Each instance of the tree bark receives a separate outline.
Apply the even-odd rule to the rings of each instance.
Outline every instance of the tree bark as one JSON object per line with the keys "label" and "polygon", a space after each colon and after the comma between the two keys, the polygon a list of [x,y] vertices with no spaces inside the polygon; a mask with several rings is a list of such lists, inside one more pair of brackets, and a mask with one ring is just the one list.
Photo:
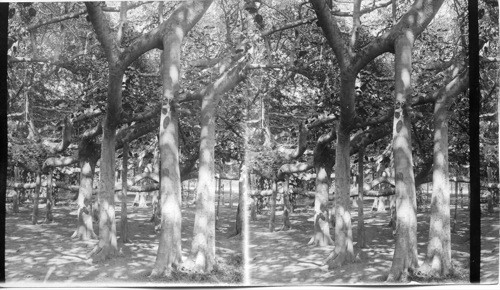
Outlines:
{"label": "tree bark", "polygon": [[321,247],[334,244],[333,240],[331,239],[330,232],[329,214],[328,207],[328,199],[330,184],[331,182],[330,177],[333,165],[332,155],[328,146],[328,144],[321,143],[316,146],[314,154],[314,159],[316,175],[316,189],[314,205],[315,206],[314,225],[314,232],[312,237],[308,244],[313,244]]}
{"label": "tree bark", "polygon": [[215,186],[214,181],[215,177],[214,160],[215,136],[215,128],[216,124],[215,119],[216,107],[220,97],[213,89],[203,97],[201,113],[201,132],[200,141],[199,174],[197,191],[196,212],[191,253],[196,265],[197,269],[206,272],[210,272],[213,268],[215,264],[215,210],[214,206],[215,196]]}
{"label": "tree bark", "polygon": [[53,182],[52,177],[53,173],[50,169],[48,174],[47,181],[47,188],[46,207],[46,211],[45,222],[50,224],[53,220],[52,212],[53,200]]}
{"label": "tree bark", "polygon": [[411,124],[408,112],[411,86],[411,71],[412,69],[411,58],[414,36],[410,30],[399,36],[395,43],[395,106],[393,136],[393,149],[396,189],[396,244],[391,268],[387,280],[392,281],[406,280],[409,271],[412,271],[418,267],[417,244],[417,226],[415,182],[413,168],[411,137]]}
{"label": "tree bark", "polygon": [[160,181],[161,185],[160,190],[161,224],[160,241],[154,268],[151,275],[152,276],[170,275],[171,269],[182,262],[181,251],[181,185],[179,163],[178,136],[178,116],[175,97],[178,91],[178,84],[180,73],[180,58],[181,40],[174,35],[170,35],[164,39],[164,50],[162,56],[162,69],[163,87],[162,106],[160,124],[160,139],[159,143],[160,149],[161,167],[160,172]]}
{"label": "tree bark", "polygon": [[[232,199],[232,180],[229,180],[229,207],[231,210],[233,202]],[[239,202],[238,203],[239,205]]]}
{"label": "tree bark", "polygon": [[[237,85],[245,76],[243,68],[245,57],[240,57],[233,65],[232,69],[224,71],[220,77],[203,91],[203,95],[201,113],[201,129],[199,157],[199,172],[197,192],[196,211],[195,221],[193,235],[194,236],[191,251],[191,256],[195,262],[195,267],[199,270],[206,272],[210,272],[213,268],[215,264],[215,232],[216,220],[214,204],[215,200],[215,186],[214,182],[215,176],[214,158],[215,146],[216,109],[223,94]],[[221,179],[219,179],[219,203],[221,196]]]}
{"label": "tree bark", "polygon": [[118,253],[117,239],[116,232],[114,185],[115,185],[115,148],[116,126],[120,118],[122,91],[121,87],[122,83],[123,70],[119,68],[110,67],[108,82],[107,108],[103,126],[103,136],[101,145],[100,172],[100,178],[98,195],[99,211],[99,242],[93,251],[94,257],[94,261],[99,262],[114,256]]}
{"label": "tree bark", "polygon": [[105,19],[102,9],[98,4],[86,2],[88,14],[98,39],[102,46],[108,62],[108,81],[106,105],[106,114],[103,122],[102,129],[103,135],[101,145],[101,158],[100,175],[98,196],[99,208],[99,241],[90,254],[94,255],[93,260],[97,262],[113,257],[118,253],[116,230],[114,199],[115,171],[115,155],[116,129],[121,117],[122,99],[122,80],[125,68],[119,56],[119,46],[115,39],[113,39],[111,30]]}
{"label": "tree bark", "polygon": [[161,186],[160,191],[161,223],[160,242],[154,267],[151,276],[170,275],[172,267],[182,263],[181,248],[181,180],[179,164],[178,136],[178,97],[180,74],[181,45],[184,37],[198,21],[209,7],[212,1],[189,1],[176,10],[171,18],[175,20],[170,27],[162,37],[163,51],[161,58],[161,70],[163,87],[160,123],[160,136],[159,140],[160,148]]}
{"label": "tree bark", "polygon": [[[20,197],[19,191],[20,191],[19,189],[15,189],[15,192],[13,198],[13,213],[18,213],[19,211],[19,195]],[[18,182],[21,180],[20,169],[18,166],[15,166],[14,169],[14,173],[15,181]]]}
{"label": "tree bark", "polygon": [[38,215],[39,207],[38,209],[39,203],[39,197],[41,185],[41,174],[40,170],[37,170],[36,175],[36,186],[33,193],[33,203],[32,220],[32,224],[37,224],[38,220]]}
{"label": "tree bark", "polygon": [[[450,192],[448,150],[448,109],[450,101],[459,93],[455,90],[461,90],[467,86],[469,82],[457,82],[458,78],[456,76],[454,80],[447,85],[448,89],[438,96],[434,108],[434,126],[433,187],[431,203],[431,214],[429,234],[429,241],[426,258],[421,270],[426,272],[434,276],[445,276],[454,270],[451,261],[451,238],[450,215]],[[455,220],[458,201],[458,179],[455,184]],[[459,70],[455,68],[454,73]]]}
{"label": "tree bark", "polygon": [[245,185],[245,173],[246,171],[243,166],[243,161],[240,166],[240,180],[239,184],[238,201],[235,226],[235,232],[233,236],[239,235],[243,235],[244,225],[245,227],[244,218],[245,198],[245,196],[247,185]]}
{"label": "tree bark", "polygon": [[[217,195],[218,197],[216,210],[215,219],[215,227],[217,228],[219,220],[219,212],[221,200],[221,194],[222,180],[219,178],[220,179],[216,179],[216,184],[218,185]],[[217,181],[218,180],[218,183]]]}
{"label": "tree bark", "polygon": [[284,189],[283,194],[284,204],[283,219],[283,223],[282,230],[288,230],[291,228],[291,224],[289,219],[289,215],[292,210],[291,207],[290,201],[289,182],[289,176],[286,176],[285,179]]}
{"label": "tree bark", "polygon": [[128,161],[128,156],[129,150],[128,143],[125,143],[123,147],[123,151],[122,168],[123,166],[122,175],[122,179],[121,202],[121,238],[123,243],[127,243],[130,242],[128,238],[128,231],[127,208],[127,193]]}
{"label": "tree bark", "polygon": [[365,248],[366,246],[365,234],[364,223],[364,203],[363,199],[364,189],[363,185],[364,183],[364,148],[360,148],[358,155],[358,201],[357,199],[358,207],[358,226],[357,230],[358,240],[357,244],[358,248]]}
{"label": "tree bark", "polygon": [[92,206],[93,178],[94,178],[95,167],[98,159],[98,145],[91,141],[85,140],[79,144],[80,174],[80,183],[78,197],[78,208],[77,227],[71,238],[76,238],[80,240],[88,240],[98,238],[93,229],[92,216],[93,211]]}
{"label": "tree bark", "polygon": [[346,263],[350,263],[354,261],[354,255],[350,206],[350,127],[355,114],[354,109],[355,77],[351,75],[345,74],[342,76],[341,89],[341,100],[340,104],[341,115],[339,124],[337,130],[337,141],[335,162],[335,171],[336,175],[335,182],[335,236],[335,249],[330,258],[328,258],[329,270],[338,267]]}
{"label": "tree bark", "polygon": [[433,187],[431,203],[431,213],[429,235],[429,243],[427,249],[427,255],[425,260],[424,269],[429,266],[431,275],[444,276],[448,275],[452,271],[451,256],[451,240],[450,217],[450,193],[449,174],[448,151],[448,127],[447,120],[448,110],[446,102],[446,98],[441,98],[435,103],[434,112],[434,157],[433,180]]}
{"label": "tree bark", "polygon": [[272,192],[270,204],[270,211],[269,224],[269,228],[270,232],[274,232],[275,230],[275,219],[276,207],[277,187],[277,181],[275,180],[272,181]]}

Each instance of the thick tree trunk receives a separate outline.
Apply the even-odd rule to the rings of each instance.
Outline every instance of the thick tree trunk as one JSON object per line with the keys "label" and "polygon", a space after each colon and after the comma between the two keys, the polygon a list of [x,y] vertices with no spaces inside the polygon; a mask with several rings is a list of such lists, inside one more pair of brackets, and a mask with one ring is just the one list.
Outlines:
{"label": "thick tree trunk", "polygon": [[330,270],[346,263],[350,263],[354,261],[354,255],[352,229],[350,209],[350,128],[354,114],[355,76],[345,75],[342,77],[341,90],[341,116],[337,131],[337,140],[335,164],[335,223],[335,249],[327,259]]}
{"label": "thick tree trunk", "polygon": [[127,208],[127,193],[128,161],[128,154],[129,150],[128,143],[124,143],[123,149],[122,170],[122,179],[121,202],[121,238],[123,243],[127,243],[130,242],[128,238],[128,231]]}
{"label": "thick tree trunk", "polygon": [[172,265],[176,265],[182,262],[181,251],[181,180],[179,164],[177,96],[179,91],[181,50],[183,38],[199,20],[213,1],[207,0],[205,1],[191,1],[187,2],[175,11],[172,17],[176,17],[169,29],[162,37],[163,49],[161,66],[163,89],[160,125],[160,133],[161,191],[161,210],[162,214],[160,240],[156,261],[151,276],[170,275]]}
{"label": "thick tree trunk", "polygon": [[269,230],[270,232],[274,232],[275,230],[275,222],[276,208],[277,188],[277,181],[273,180],[272,183],[272,192],[270,204],[270,209],[269,226]]}
{"label": "thick tree trunk", "polygon": [[51,169],[49,169],[48,177],[47,182],[47,188],[46,207],[46,211],[45,222],[50,224],[53,220],[52,212],[53,200],[53,183],[52,176],[53,174]]}
{"label": "thick tree trunk", "polygon": [[391,268],[387,280],[391,281],[406,280],[408,271],[412,271],[418,267],[417,244],[417,226],[415,182],[413,168],[411,137],[411,124],[408,113],[410,92],[411,88],[411,72],[412,68],[411,59],[412,48],[414,39],[410,30],[398,37],[395,43],[395,104],[393,138],[393,151],[395,172],[396,192],[396,244]]}
{"label": "thick tree trunk", "polygon": [[163,100],[160,123],[160,139],[159,143],[160,151],[160,173],[161,171],[160,181],[161,185],[160,190],[161,228],[159,242],[159,246],[155,263],[151,276],[169,276],[173,266],[177,266],[182,262],[181,249],[181,183],[179,163],[178,134],[178,121],[177,104],[175,99],[178,89],[178,84],[180,73],[180,59],[181,39],[172,35],[168,35],[171,36],[164,39],[164,50],[162,56]]}
{"label": "thick tree trunk", "polygon": [[38,220],[38,213],[39,209],[38,207],[39,203],[39,199],[41,184],[41,174],[40,170],[37,170],[36,175],[36,185],[33,194],[33,203],[32,220],[32,224],[37,224]]}
{"label": "thick tree trunk", "polygon": [[122,83],[123,69],[115,67],[110,67],[107,102],[107,109],[103,127],[103,137],[101,145],[100,172],[100,178],[98,195],[99,211],[99,242],[90,254],[95,255],[93,259],[97,262],[113,257],[118,253],[116,230],[115,209],[115,159],[116,127],[119,121],[121,108],[122,94]]}
{"label": "thick tree trunk", "polygon": [[357,201],[358,205],[358,226],[357,230],[358,240],[357,244],[358,248],[362,248],[366,247],[365,233],[364,226],[364,206],[363,195],[364,187],[363,189],[364,181],[364,148],[360,148],[358,155],[358,197]]}

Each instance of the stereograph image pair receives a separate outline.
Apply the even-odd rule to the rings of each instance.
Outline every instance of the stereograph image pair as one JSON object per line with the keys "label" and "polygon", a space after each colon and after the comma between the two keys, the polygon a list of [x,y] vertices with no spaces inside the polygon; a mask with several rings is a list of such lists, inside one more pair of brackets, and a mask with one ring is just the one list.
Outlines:
{"label": "stereograph image pair", "polygon": [[[217,286],[469,284],[472,279],[483,284],[499,284],[499,183],[498,0],[481,1],[477,9],[479,68],[479,156],[480,184],[471,179],[471,85],[469,3],[464,0],[337,0],[283,1],[271,0],[192,0],[184,1],[74,2],[13,2],[3,5],[8,22],[7,50],[7,126],[8,150],[5,231],[5,286]],[[471,258],[471,245],[480,240],[479,258]],[[471,262],[481,268],[477,280],[472,270]]]}

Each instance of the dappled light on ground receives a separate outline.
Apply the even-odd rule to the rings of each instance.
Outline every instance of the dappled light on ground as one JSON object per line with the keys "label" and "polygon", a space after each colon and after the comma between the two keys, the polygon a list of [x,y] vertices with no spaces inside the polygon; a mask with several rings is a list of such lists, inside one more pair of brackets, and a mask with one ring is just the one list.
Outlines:
{"label": "dappled light on ground", "polygon": [[[252,284],[267,285],[310,284],[377,284],[384,283],[392,263],[395,241],[392,230],[388,225],[390,218],[389,212],[373,212],[369,210],[374,200],[365,200],[364,215],[367,247],[360,250],[356,247],[357,235],[357,209],[352,209],[353,221],[352,219],[356,262],[330,271],[324,261],[334,246],[322,247],[307,246],[307,244],[313,232],[313,222],[311,218],[314,214],[313,206],[303,206],[290,215],[292,229],[288,231],[268,232],[268,212],[263,211],[256,221],[250,223],[250,278]],[[468,209],[459,209],[457,220],[458,225],[456,233],[452,233],[452,258],[453,264],[460,274],[456,277],[443,279],[437,283],[468,283],[469,253],[469,216]],[[482,282],[487,283],[498,281],[498,249],[499,233],[498,226],[499,220],[497,211],[496,215],[483,215],[482,224],[483,231],[482,248]],[[418,250],[420,264],[424,260],[427,249],[430,213],[426,211],[418,214]],[[282,221],[282,211],[277,211],[277,225]],[[437,281],[425,281],[431,283]]]}
{"label": "dappled light on ground", "polygon": [[[210,275],[183,273],[181,269],[169,279],[165,278],[157,280],[148,278],[154,264],[158,247],[158,240],[153,223],[149,222],[153,209],[132,207],[132,197],[129,197],[128,218],[130,243],[123,245],[120,238],[120,206],[116,207],[118,241],[120,249],[119,257],[96,264],[87,256],[94,246],[97,240],[77,241],[70,238],[76,227],[76,204],[54,207],[54,223],[32,225],[30,219],[31,207],[21,207],[18,214],[8,213],[6,217],[5,256],[5,267],[6,285],[17,285],[50,286],[53,282],[79,286],[85,284],[102,286],[109,285],[153,285],[171,283],[228,283],[235,284],[237,279],[242,280],[242,251],[240,238],[228,238],[233,226],[237,208],[220,207],[218,229],[216,233],[216,253],[219,269]],[[182,258],[187,259],[191,246],[195,211],[195,206],[185,204],[182,209]],[[94,228],[98,234],[97,224],[94,222]],[[40,212],[45,210],[42,204]]]}

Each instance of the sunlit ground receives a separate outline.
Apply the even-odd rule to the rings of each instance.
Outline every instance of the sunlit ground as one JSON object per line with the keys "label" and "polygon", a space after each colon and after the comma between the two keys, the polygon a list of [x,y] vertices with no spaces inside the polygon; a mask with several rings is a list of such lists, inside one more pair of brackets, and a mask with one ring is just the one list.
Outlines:
{"label": "sunlit ground", "polygon": [[[164,284],[174,282],[167,279],[152,280],[148,277],[154,264],[158,247],[158,241],[153,224],[149,222],[152,212],[151,207],[145,208],[132,207],[133,196],[129,196],[128,210],[129,216],[129,232],[131,243],[124,245],[118,240],[121,256],[95,265],[87,256],[95,244],[95,240],[87,242],[73,240],[70,238],[76,226],[76,204],[59,205],[54,208],[54,223],[31,225],[31,203],[20,208],[20,213],[12,214],[9,208],[6,216],[5,265],[6,285],[31,285],[40,287],[54,282],[76,286],[92,284],[101,286],[122,284],[131,285]],[[178,272],[174,278],[175,283],[228,283],[233,284],[242,279],[242,251],[240,238],[227,238],[233,229],[236,212],[236,201],[230,210],[228,201],[225,206],[220,206],[219,226],[216,232],[216,246],[217,256],[221,269],[213,275],[192,275]],[[182,242],[183,258],[187,257],[190,249],[193,231],[195,204],[184,203],[182,210]],[[120,235],[120,208],[117,202],[116,212],[118,239]],[[45,215],[45,205],[40,205],[40,216]],[[43,217],[38,220],[43,221]]]}
{"label": "sunlit ground", "polygon": [[[257,220],[250,223],[250,259],[251,263],[250,272],[252,282],[256,284],[276,285],[301,284],[378,284],[384,282],[388,274],[392,261],[395,240],[392,234],[392,229],[387,226],[389,222],[389,212],[371,212],[371,206],[374,200],[365,200],[364,210],[367,247],[358,254],[360,261],[329,271],[323,261],[332,250],[333,246],[321,248],[307,245],[313,231],[313,215],[312,200],[303,203],[290,217],[293,230],[270,233],[268,229],[269,212],[264,210]],[[498,252],[499,234],[499,216],[497,208],[494,214],[484,213],[482,217],[482,224],[481,279],[482,283],[498,283],[498,274],[499,256]],[[468,283],[469,255],[469,209],[458,206],[456,233],[452,233],[452,260],[454,267],[462,273],[461,277],[441,281],[445,283]],[[424,259],[427,248],[429,223],[429,210],[425,209],[418,214],[418,249],[420,264]],[[352,209],[354,243],[357,239],[357,207]],[[276,220],[278,229],[282,222],[282,211],[278,210]],[[454,212],[454,200],[452,200],[452,216]],[[333,227],[330,231],[333,238]],[[441,283],[434,281],[428,281],[432,283]],[[359,251],[355,245],[355,252]]]}

